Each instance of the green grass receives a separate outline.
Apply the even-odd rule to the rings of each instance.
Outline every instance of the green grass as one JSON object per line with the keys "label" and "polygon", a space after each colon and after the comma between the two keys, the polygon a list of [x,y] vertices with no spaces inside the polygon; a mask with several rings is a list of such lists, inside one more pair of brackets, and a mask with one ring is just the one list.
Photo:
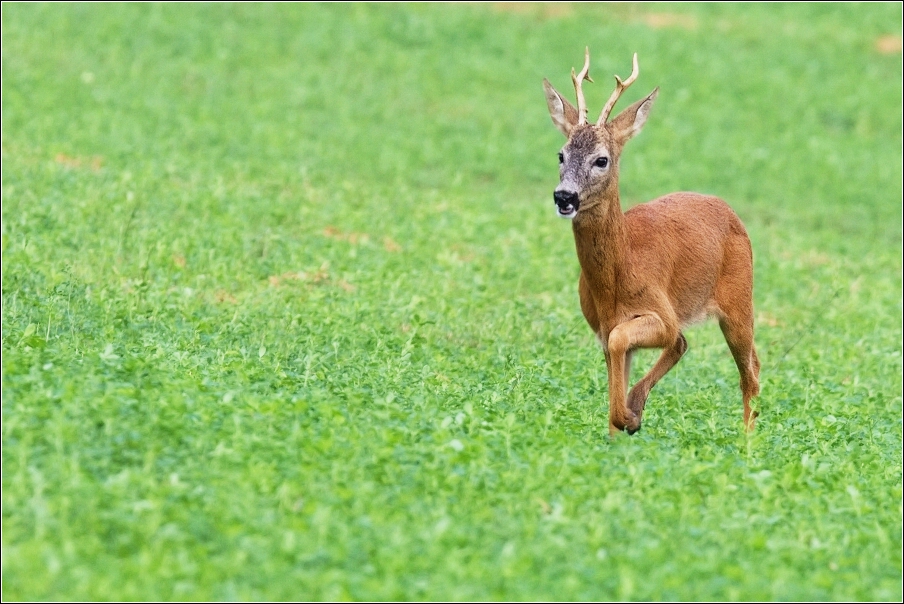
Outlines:
{"label": "green grass", "polygon": [[[435,6],[357,5],[38,5],[2,4],[2,594],[4,600],[390,599],[899,600],[902,596],[902,12],[899,4]],[[549,120],[540,84],[544,76],[564,92],[587,43],[596,84],[584,88],[596,112],[637,50],[642,73],[625,100],[663,88],[645,131],[624,150],[621,179],[626,206],[678,189],[715,193],[730,202],[748,226],[755,252],[757,343],[763,364],[761,418],[751,439],[743,434],[737,372],[715,324],[689,331],[690,352],[651,394],[642,432],[609,441],[604,361],[577,305],[577,266],[569,224],[554,217],[552,199],[560,137]],[[649,351],[635,364],[638,377],[656,356]]]}

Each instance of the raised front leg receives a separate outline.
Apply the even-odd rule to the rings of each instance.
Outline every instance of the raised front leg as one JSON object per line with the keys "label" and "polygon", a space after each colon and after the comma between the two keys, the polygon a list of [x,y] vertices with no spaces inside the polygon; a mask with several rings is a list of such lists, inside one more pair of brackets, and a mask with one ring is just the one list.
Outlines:
{"label": "raised front leg", "polygon": [[651,390],[658,382],[681,358],[687,350],[687,341],[681,333],[672,346],[665,348],[657,361],[650,371],[630,389],[627,399],[628,408],[641,418],[648,397]]}
{"label": "raised front leg", "polygon": [[625,370],[627,366],[629,352],[639,348],[671,348],[678,337],[678,332],[669,329],[658,315],[648,313],[616,326],[609,335],[607,346],[607,353],[610,412],[610,436],[621,430],[625,430],[631,435],[640,428],[641,415],[628,407],[626,400],[626,389]]}

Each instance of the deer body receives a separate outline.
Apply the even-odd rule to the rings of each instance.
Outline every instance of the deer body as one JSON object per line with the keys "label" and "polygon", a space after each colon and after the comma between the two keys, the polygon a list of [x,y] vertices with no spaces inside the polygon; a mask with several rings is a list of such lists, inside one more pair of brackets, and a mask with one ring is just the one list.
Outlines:
{"label": "deer body", "polygon": [[[659,89],[629,107],[607,124],[608,115],[620,95],[637,77],[636,54],[632,77],[623,83],[616,75],[617,87],[596,125],[586,123],[586,107],[580,87],[589,69],[589,52],[580,76],[571,73],[578,97],[577,110],[544,80],[548,105],[555,125],[569,138],[560,155],[560,183],[554,195],[559,215],[571,219],[581,273],[578,287],[582,312],[603,347],[608,371],[611,434],[623,429],[631,433],[640,428],[644,407],[651,388],[678,362],[688,348],[682,329],[709,316],[716,316],[740,372],[746,429],[752,430],[756,414],[750,407],[750,399],[758,394],[759,363],[753,343],[752,252],[746,230],[734,211],[720,198],[693,193],[672,193],[622,213],[618,189],[618,163],[623,145],[641,129]],[[628,392],[628,383],[632,354],[639,348],[663,348],[663,352],[650,371]]]}

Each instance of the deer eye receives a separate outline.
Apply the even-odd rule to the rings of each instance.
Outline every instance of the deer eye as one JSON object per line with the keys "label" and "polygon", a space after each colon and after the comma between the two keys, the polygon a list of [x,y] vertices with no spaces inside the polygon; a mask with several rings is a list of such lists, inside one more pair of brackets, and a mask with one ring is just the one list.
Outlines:
{"label": "deer eye", "polygon": [[558,155],[558,160],[560,164],[564,163],[564,154],[561,152],[559,152]]}
{"label": "deer eye", "polygon": [[602,168],[604,168],[608,166],[609,160],[608,158],[603,156],[598,158],[594,161],[594,166]]}

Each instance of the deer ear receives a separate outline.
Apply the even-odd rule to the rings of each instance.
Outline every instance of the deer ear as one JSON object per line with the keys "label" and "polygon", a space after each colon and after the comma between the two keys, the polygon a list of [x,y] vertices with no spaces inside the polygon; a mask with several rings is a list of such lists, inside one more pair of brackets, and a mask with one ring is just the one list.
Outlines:
{"label": "deer ear", "polygon": [[611,123],[612,132],[623,144],[640,132],[648,117],[654,101],[658,95],[659,91],[659,87],[657,87],[646,97],[634,103],[621,112]]}
{"label": "deer ear", "polygon": [[544,78],[543,82],[544,90],[549,111],[553,122],[557,129],[567,137],[569,136],[571,131],[578,121],[578,110],[566,100],[551,85],[548,80]]}

